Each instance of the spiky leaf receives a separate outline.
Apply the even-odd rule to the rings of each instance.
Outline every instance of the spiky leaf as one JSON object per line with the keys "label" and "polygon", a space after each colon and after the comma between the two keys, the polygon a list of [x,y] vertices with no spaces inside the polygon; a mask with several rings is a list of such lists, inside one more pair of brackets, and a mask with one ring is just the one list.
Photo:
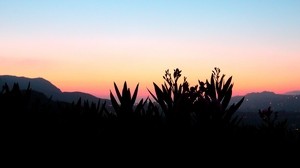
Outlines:
{"label": "spiky leaf", "polygon": [[118,99],[121,100],[122,98],[122,97],[118,88],[115,82],[114,81],[114,86]]}
{"label": "spiky leaf", "polygon": [[110,97],[112,105],[116,113],[118,114],[119,110],[120,110],[120,106],[117,102],[111,91],[110,92]]}
{"label": "spiky leaf", "polygon": [[131,102],[132,105],[135,103],[138,91],[139,84],[138,83],[133,94]]}
{"label": "spiky leaf", "polygon": [[232,89],[233,85],[230,85],[230,86],[227,91],[228,92],[223,92],[225,93],[224,96],[222,103],[222,108],[225,110],[227,107],[231,99],[232,95]]}

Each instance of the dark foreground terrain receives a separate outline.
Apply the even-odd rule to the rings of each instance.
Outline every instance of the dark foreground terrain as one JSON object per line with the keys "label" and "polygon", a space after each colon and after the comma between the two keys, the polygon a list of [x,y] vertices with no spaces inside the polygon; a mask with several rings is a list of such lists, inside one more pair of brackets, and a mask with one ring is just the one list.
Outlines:
{"label": "dark foreground terrain", "polygon": [[245,98],[241,98],[237,103],[230,104],[232,90],[231,77],[225,81],[224,76],[219,76],[220,70],[216,68],[209,81],[199,82],[199,86],[190,87],[186,80],[181,85],[177,82],[182,72],[176,69],[172,76],[167,70],[164,78],[167,82],[160,87],[154,83],[155,93],[149,92],[154,101],[149,99],[136,102],[138,90],[138,84],[132,93],[125,82],[121,91],[115,83],[115,94],[111,93],[111,106],[106,105],[106,101],[91,102],[80,99],[76,102],[71,103],[52,100],[44,94],[31,89],[21,90],[17,83],[11,88],[4,84],[0,97],[0,103],[2,130],[2,144],[9,152],[44,151],[77,151],[81,149],[95,150],[96,152],[115,151],[116,156],[120,151],[126,151],[147,153],[151,151],[157,154],[152,157],[168,154],[187,153],[193,151],[197,155],[203,154],[208,151],[218,151],[224,154],[226,150],[235,153],[266,152],[283,156],[287,151],[292,151],[299,155],[300,137],[298,113],[286,113],[287,117],[282,117],[280,113],[275,112],[270,108],[263,109],[246,115],[237,111]]}

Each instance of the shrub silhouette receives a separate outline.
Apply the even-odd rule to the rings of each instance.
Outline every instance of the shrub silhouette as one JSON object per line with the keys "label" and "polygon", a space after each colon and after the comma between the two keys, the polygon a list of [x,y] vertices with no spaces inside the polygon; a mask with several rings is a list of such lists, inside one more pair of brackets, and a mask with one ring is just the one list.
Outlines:
{"label": "shrub silhouette", "polygon": [[1,123],[3,124],[4,139],[6,139],[11,142],[20,141],[17,143],[23,143],[27,142],[36,138],[43,139],[47,134],[50,129],[50,124],[53,122],[52,117],[50,110],[47,105],[48,99],[44,95],[31,90],[29,82],[28,88],[25,90],[20,90],[18,83],[14,83],[12,88],[10,89],[6,83],[3,87],[0,96]]}
{"label": "shrub silhouette", "polygon": [[262,121],[262,125],[259,127],[269,129],[283,128],[286,129],[287,127],[287,120],[279,121],[278,118],[278,112],[274,112],[271,108],[271,107],[266,108],[268,109],[259,110],[259,115]]}
{"label": "shrub silhouette", "polygon": [[205,83],[200,81],[199,82],[200,87],[199,90],[196,104],[198,112],[196,115],[198,116],[200,124],[208,125],[211,127],[215,127],[218,129],[223,128],[227,128],[232,126],[236,126],[239,122],[241,118],[234,115],[244,100],[244,96],[240,101],[229,106],[229,103],[231,99],[232,95],[233,84],[231,83],[232,79],[232,76],[227,79],[227,81],[224,80],[225,75],[223,74],[220,78],[220,72],[221,72],[219,68],[215,68],[211,75],[210,82],[207,79]]}
{"label": "shrub silhouette", "polygon": [[20,91],[18,83],[14,83],[13,87],[10,91],[10,89],[7,84],[4,85],[2,89],[0,97],[1,117],[1,123],[3,123],[4,129],[5,133],[6,132],[7,136],[17,135],[19,133],[20,126],[23,125],[26,114],[29,110],[28,111],[28,106],[30,94],[30,89],[28,89],[25,93]]}
{"label": "shrub silhouette", "polygon": [[271,144],[273,145],[277,143],[282,143],[286,141],[287,141],[288,136],[289,133],[287,121],[286,119],[281,121],[278,118],[278,112],[274,112],[271,108],[271,107],[266,108],[268,109],[259,110],[258,114],[262,122],[259,127],[259,131],[261,139],[261,143]]}
{"label": "shrub silhouette", "polygon": [[80,97],[77,102],[68,103],[62,102],[58,102],[58,108],[61,121],[59,125],[61,129],[60,131],[63,136],[68,136],[76,138],[89,137],[95,137],[98,133],[103,131],[104,128],[108,126],[107,120],[111,118],[112,116],[110,112],[108,112],[105,106],[106,102],[101,104],[100,99],[96,105],[96,103],[87,101],[87,100],[83,101]]}
{"label": "shrub silhouette", "polygon": [[199,85],[190,87],[185,76],[183,82],[179,85],[178,81],[181,76],[181,72],[178,68],[173,71],[173,77],[168,70],[165,71],[165,75],[163,77],[165,81],[160,89],[157,84],[153,83],[155,91],[155,95],[148,89],[151,95],[159,105],[163,112],[168,126],[180,128],[196,127],[210,132],[213,131],[231,127],[237,125],[241,119],[234,115],[237,110],[242,103],[244,99],[243,97],[239,102],[228,107],[232,94],[233,83],[231,83],[232,77],[225,81],[225,75],[220,76],[220,69],[216,67],[212,73],[210,81],[203,82],[199,81]]}

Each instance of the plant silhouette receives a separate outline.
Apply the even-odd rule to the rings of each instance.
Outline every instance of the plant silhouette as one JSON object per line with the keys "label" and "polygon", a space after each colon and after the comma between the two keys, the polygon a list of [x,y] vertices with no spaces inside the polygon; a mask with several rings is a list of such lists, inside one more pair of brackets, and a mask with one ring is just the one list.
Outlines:
{"label": "plant silhouette", "polygon": [[155,95],[148,89],[153,98],[160,106],[164,114],[168,124],[172,127],[179,127],[181,128],[195,126],[200,128],[209,129],[215,128],[217,130],[234,126],[238,124],[241,119],[234,115],[244,99],[243,97],[237,104],[233,104],[228,107],[232,94],[233,83],[231,83],[232,77],[231,77],[226,81],[224,81],[225,74],[220,77],[220,69],[216,67],[211,76],[210,83],[207,79],[205,83],[200,81],[198,85],[190,87],[186,77],[184,77],[183,83],[179,84],[178,81],[181,76],[181,70],[175,69],[172,76],[167,69],[163,77],[166,82],[159,88],[158,84],[153,83],[155,91]]}
{"label": "plant silhouette", "polygon": [[190,86],[186,77],[182,77],[182,71],[177,68],[171,73],[167,69],[163,77],[164,83],[160,85],[153,83],[154,93],[148,89],[150,95],[153,99],[146,98],[137,102],[139,84],[137,84],[132,93],[125,80],[122,90],[114,83],[115,94],[110,90],[111,107],[106,101],[91,102],[80,99],[76,102],[70,103],[55,101],[41,93],[34,91],[29,84],[27,89],[21,90],[17,82],[11,88],[5,83],[0,94],[0,102],[1,122],[4,126],[4,137],[10,142],[19,143],[27,139],[27,143],[36,143],[35,139],[39,139],[40,143],[56,145],[60,144],[79,144],[103,146],[119,145],[124,146],[142,146],[154,144],[161,148],[178,146],[191,147],[199,147],[236,144],[240,142],[259,145],[268,144],[284,144],[299,145],[300,130],[289,130],[287,120],[280,121],[276,112],[271,111],[271,107],[257,112],[261,120],[260,125],[241,125],[242,118],[237,111],[243,102],[243,97],[237,102],[230,104],[233,88],[232,75],[227,80],[218,67],[214,68],[209,80],[202,81],[198,80],[198,85]]}

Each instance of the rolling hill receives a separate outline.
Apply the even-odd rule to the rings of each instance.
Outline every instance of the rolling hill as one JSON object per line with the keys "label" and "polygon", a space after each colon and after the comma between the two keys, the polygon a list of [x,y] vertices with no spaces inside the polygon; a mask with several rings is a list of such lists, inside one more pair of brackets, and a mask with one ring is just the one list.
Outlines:
{"label": "rolling hill", "polygon": [[51,97],[52,100],[57,101],[69,102],[69,103],[78,101],[80,97],[83,100],[88,100],[89,102],[93,102],[97,103],[99,100],[104,101],[110,102],[110,100],[104,99],[99,98],[90,94],[81,92],[63,92],[57,87],[47,80],[42,78],[36,78],[20,77],[8,75],[1,75],[0,78],[0,86],[3,86],[6,82],[10,88],[12,87],[14,83],[18,83],[20,88],[23,89],[27,89],[27,88],[30,83],[30,88],[35,91],[43,93],[43,94],[49,98]]}
{"label": "rolling hill", "polygon": [[[250,93],[245,95],[245,99],[241,106],[240,105],[239,111],[244,112],[258,112],[259,109],[266,109],[270,106],[274,111],[283,112],[299,112],[300,114],[300,94],[298,95],[293,95],[295,94],[290,95],[282,94],[276,94],[272,92],[265,91],[263,92]],[[244,96],[235,96],[234,98],[233,96],[231,101],[232,103],[236,102],[242,98]]]}

